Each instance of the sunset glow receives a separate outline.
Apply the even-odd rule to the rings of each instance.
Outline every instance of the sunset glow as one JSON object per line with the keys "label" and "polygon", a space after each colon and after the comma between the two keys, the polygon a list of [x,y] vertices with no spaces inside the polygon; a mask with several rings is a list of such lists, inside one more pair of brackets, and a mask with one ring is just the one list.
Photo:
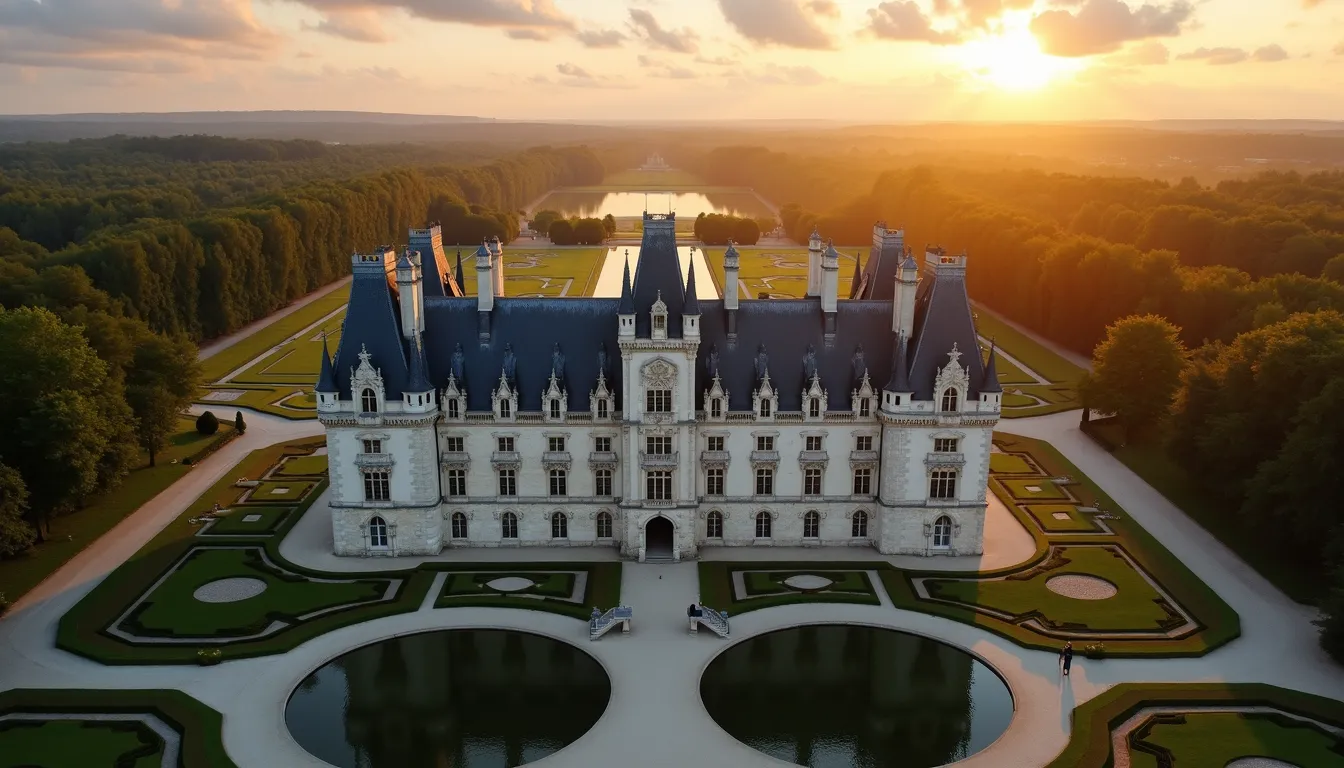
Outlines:
{"label": "sunset glow", "polygon": [[966,71],[977,81],[1005,91],[1025,91],[1038,90],[1086,67],[1082,60],[1057,57],[1043,53],[1038,42],[1027,28],[1025,17],[1005,23],[1003,30],[965,42],[954,54],[961,60]]}

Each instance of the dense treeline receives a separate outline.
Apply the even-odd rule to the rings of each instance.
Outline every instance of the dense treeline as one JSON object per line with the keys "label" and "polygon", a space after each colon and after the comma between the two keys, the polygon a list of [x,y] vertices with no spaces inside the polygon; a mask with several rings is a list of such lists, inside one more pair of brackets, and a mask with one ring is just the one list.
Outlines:
{"label": "dense treeline", "polygon": [[694,223],[694,233],[697,239],[708,245],[725,245],[730,241],[744,245],[755,245],[761,236],[761,227],[756,219],[713,213],[700,213]]}

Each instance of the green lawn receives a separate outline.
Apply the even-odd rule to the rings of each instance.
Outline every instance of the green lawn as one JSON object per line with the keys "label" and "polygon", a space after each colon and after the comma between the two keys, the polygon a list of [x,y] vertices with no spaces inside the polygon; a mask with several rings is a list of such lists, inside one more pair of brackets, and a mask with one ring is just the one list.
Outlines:
{"label": "green lawn", "polygon": [[118,488],[91,498],[85,507],[73,513],[52,519],[49,541],[37,545],[24,555],[0,561],[0,593],[13,603],[128,516],[190,471],[190,467],[180,463],[183,459],[198,453],[215,441],[224,442],[232,437],[232,423],[221,423],[219,432],[212,436],[203,436],[196,432],[193,419],[181,418],[167,448],[156,457],[156,467],[149,468],[147,455],[142,455],[142,467],[131,472]]}
{"label": "green lawn", "polygon": [[22,768],[29,766],[44,768],[87,768],[94,766],[113,768],[159,768],[162,761],[164,742],[152,729],[142,723],[101,721],[50,720],[46,721],[0,721],[0,768]]}
{"label": "green lawn", "polygon": [[[864,571],[889,569],[885,562],[847,562],[845,570],[828,569],[825,562],[734,562],[702,560],[697,564],[700,600],[704,605],[733,615],[776,606],[810,602],[879,605],[880,601]],[[836,581],[832,587],[814,592],[798,591],[781,583],[784,579],[801,574],[817,575]],[[737,599],[733,585],[733,575],[741,572],[748,597]]]}
{"label": "green lawn", "polygon": [[264,482],[255,488],[247,499],[251,502],[258,503],[297,501],[302,498],[313,486],[313,482],[298,480],[278,480]]}
{"label": "green lawn", "polygon": [[[295,507],[281,506],[241,505],[231,509],[228,513],[217,518],[214,523],[202,531],[204,535],[269,535],[275,532],[293,511]],[[255,517],[259,518],[248,523],[246,518]]]}
{"label": "green lawn", "polygon": [[[337,583],[312,581],[272,567],[263,562],[260,549],[197,548],[190,553],[182,564],[161,584],[148,595],[145,604],[130,617],[122,628],[139,635],[222,639],[245,636],[260,632],[277,619],[291,619],[320,610],[340,606],[351,606],[380,600],[390,584],[385,580],[363,579]],[[193,596],[194,591],[212,581],[233,577],[246,577],[266,581],[266,589],[260,595],[240,601],[223,603],[203,603]]]}
{"label": "green lawn", "polygon": [[[1079,511],[1076,506],[1068,504],[1023,505],[1034,520],[1048,533],[1100,531],[1089,516]],[[1056,514],[1068,515],[1066,519],[1057,519]]]}
{"label": "green lawn", "polygon": [[[1004,387],[1026,385],[1038,385],[1038,381],[1002,355],[996,357],[996,368],[1000,384]],[[988,356],[989,346],[981,342],[980,346],[982,359]]]}
{"label": "green lawn", "polygon": [[[502,572],[500,573],[472,574],[468,573],[452,574],[446,579],[442,595],[448,597],[463,595],[498,594],[533,594],[547,597],[568,598],[573,594],[574,574],[558,572]],[[535,584],[523,590],[506,592],[490,587],[489,583],[498,579],[511,577],[531,580]]]}
{"label": "green lawn", "polygon": [[819,590],[808,590],[806,594],[817,594],[825,592],[844,593],[873,594],[873,590],[867,575],[860,571],[830,571],[818,572],[807,570],[772,572],[750,570],[743,572],[743,581],[747,594],[753,596],[798,593],[802,592],[784,583],[789,578],[802,575],[817,575],[831,580],[833,583]]}
{"label": "green lawn", "polygon": [[305,328],[348,303],[349,287],[344,286],[312,302],[301,309],[267,326],[250,336],[202,361],[203,381],[214,382],[246,364]]}
{"label": "green lawn", "polygon": [[995,342],[999,347],[1046,379],[1054,383],[1075,386],[1085,370],[1056,354],[1029,337],[1004,323],[986,312],[976,312],[976,326],[980,335]]}
{"label": "green lawn", "polygon": [[1025,501],[1048,500],[1065,500],[1069,498],[1066,492],[1046,477],[1035,477],[1033,478],[1001,478],[1000,482],[1007,488],[1014,498]]}
{"label": "green lawn", "polygon": [[990,469],[992,473],[1007,474],[1035,474],[1036,470],[1024,457],[1015,454],[1001,453],[991,453],[990,462]]}
{"label": "green lawn", "polygon": [[[1196,712],[1181,716],[1182,723],[1164,719],[1153,722],[1141,739],[1137,733],[1131,738],[1170,752],[1174,766],[1197,765],[1222,766],[1238,758],[1254,756],[1272,758],[1298,766],[1314,768],[1344,768],[1344,740],[1316,728],[1281,716],[1232,713]],[[1155,755],[1132,749],[1132,768],[1163,768]]]}
{"label": "green lawn", "polygon": [[[1047,570],[1042,568],[1026,579],[976,580],[931,580],[924,583],[932,597],[999,610],[1019,617],[1036,612],[1055,625],[1075,625],[1098,631],[1157,631],[1171,616],[1156,603],[1161,597],[1143,577],[1110,548],[1094,546],[1061,547],[1059,565]],[[1082,574],[1102,578],[1117,587],[1118,595],[1105,600],[1081,600],[1056,594],[1045,587],[1049,579],[1068,574]]]}
{"label": "green lawn", "polygon": [[[806,292],[808,253],[807,247],[771,247],[741,246],[737,248],[739,255],[739,280],[747,285],[747,292],[741,297],[756,298],[764,291],[778,297],[802,297]],[[839,297],[847,299],[850,292],[856,255],[868,248],[854,246],[840,249],[838,284]],[[726,246],[704,246],[704,254],[717,285],[723,294],[725,276],[723,268],[723,256]]]}
{"label": "green lawn", "polygon": [[320,476],[327,474],[328,462],[327,456],[296,456],[286,459],[271,476]]}
{"label": "green lawn", "polygon": [[[474,607],[499,607],[552,612],[584,620],[589,619],[594,606],[604,611],[620,604],[622,564],[618,562],[586,563],[557,563],[540,564],[479,563],[470,565],[467,571],[458,571],[465,566],[455,563],[434,603],[435,608]],[[488,586],[488,582],[504,577],[518,577],[530,579],[535,585],[519,592],[501,592]],[[580,604],[565,600],[574,592],[574,571],[587,572],[586,587]]]}
{"label": "green lawn", "polygon": [[[552,247],[546,250],[527,246],[520,240],[518,247],[504,246],[505,296],[539,295],[557,297],[569,285],[565,297],[590,297],[609,251],[607,247]],[[467,258],[470,254],[464,248],[464,294],[474,297],[476,280],[474,261]],[[456,255],[454,251],[448,260],[455,265]]]}

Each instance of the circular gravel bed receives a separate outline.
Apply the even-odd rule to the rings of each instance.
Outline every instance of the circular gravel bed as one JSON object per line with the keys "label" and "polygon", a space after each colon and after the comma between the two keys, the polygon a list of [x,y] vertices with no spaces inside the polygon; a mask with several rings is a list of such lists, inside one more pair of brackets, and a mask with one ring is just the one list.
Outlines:
{"label": "circular gravel bed", "polygon": [[790,588],[801,590],[815,590],[824,588],[829,586],[834,582],[830,579],[812,574],[802,574],[788,577],[783,583]]}
{"label": "circular gravel bed", "polygon": [[487,586],[495,590],[505,592],[511,592],[524,590],[535,585],[535,582],[527,578],[514,576],[508,576],[495,579],[487,583]]}
{"label": "circular gravel bed", "polygon": [[1225,768],[1299,768],[1299,766],[1285,761],[1264,757],[1242,757],[1234,760],[1228,763]]}
{"label": "circular gravel bed", "polygon": [[1115,596],[1118,592],[1116,586],[1106,580],[1092,576],[1075,574],[1057,576],[1049,579],[1045,584],[1046,588],[1055,593],[1067,597],[1083,600],[1104,600]]}
{"label": "circular gravel bed", "polygon": [[245,577],[232,577],[213,581],[199,587],[193,594],[194,598],[205,603],[227,603],[245,600],[262,594],[267,588],[266,582],[260,579]]}

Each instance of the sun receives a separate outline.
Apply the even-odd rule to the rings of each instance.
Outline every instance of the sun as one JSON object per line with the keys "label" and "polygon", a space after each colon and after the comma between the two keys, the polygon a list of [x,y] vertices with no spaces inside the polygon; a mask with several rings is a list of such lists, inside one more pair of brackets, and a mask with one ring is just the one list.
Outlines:
{"label": "sun", "polygon": [[1005,91],[1028,91],[1040,89],[1061,77],[1078,70],[1082,64],[1077,61],[1048,55],[1042,52],[1035,38],[1027,28],[1025,22],[1013,23],[1006,19],[1004,26],[992,33],[963,43],[956,52],[957,57],[970,75],[979,81]]}

